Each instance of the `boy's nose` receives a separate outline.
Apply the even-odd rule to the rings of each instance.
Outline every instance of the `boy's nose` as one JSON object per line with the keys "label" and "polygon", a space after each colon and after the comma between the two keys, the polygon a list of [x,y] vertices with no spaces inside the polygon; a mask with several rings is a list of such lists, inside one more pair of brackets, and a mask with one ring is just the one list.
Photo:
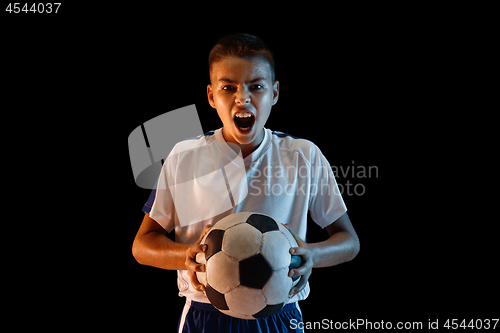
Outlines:
{"label": "boy's nose", "polygon": [[250,101],[250,95],[247,90],[240,90],[236,95],[236,103],[241,105],[248,104]]}

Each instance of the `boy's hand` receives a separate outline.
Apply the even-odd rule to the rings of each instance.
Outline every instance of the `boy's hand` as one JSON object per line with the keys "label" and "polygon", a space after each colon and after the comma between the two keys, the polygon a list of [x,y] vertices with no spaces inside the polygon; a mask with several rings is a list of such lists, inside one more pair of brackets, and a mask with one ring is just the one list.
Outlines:
{"label": "boy's hand", "polygon": [[200,291],[206,298],[205,286],[199,283],[198,278],[197,280],[196,272],[205,272],[205,265],[197,263],[195,259],[197,253],[205,252],[208,245],[200,245],[200,243],[203,238],[208,232],[211,229],[212,225],[206,225],[198,240],[186,250],[186,258],[185,265],[191,280],[191,283],[195,290]]}
{"label": "boy's hand", "polygon": [[300,256],[302,260],[302,264],[298,267],[290,270],[288,276],[290,277],[297,276],[301,276],[300,281],[293,287],[291,289],[289,293],[292,297],[297,294],[305,287],[308,280],[312,272],[313,264],[313,258],[312,253],[309,248],[307,244],[298,236],[288,224],[284,224],[297,241],[299,247],[290,248],[290,254],[296,255]]}

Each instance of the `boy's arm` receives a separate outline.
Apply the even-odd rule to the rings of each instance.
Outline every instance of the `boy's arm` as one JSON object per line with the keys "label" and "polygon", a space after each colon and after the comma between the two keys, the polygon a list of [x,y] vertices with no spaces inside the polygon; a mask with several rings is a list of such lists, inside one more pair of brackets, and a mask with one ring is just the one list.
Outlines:
{"label": "boy's arm", "polygon": [[204,252],[199,244],[204,236],[210,228],[210,226],[206,226],[199,239],[194,245],[177,243],[166,237],[166,231],[155,220],[150,217],[146,212],[139,230],[134,240],[132,251],[135,258],[140,264],[152,266],[165,269],[174,270],[203,271],[205,265],[197,264],[194,260],[195,253]]}
{"label": "boy's arm", "polygon": [[289,271],[289,276],[296,276],[303,275],[298,284],[290,290],[290,294],[297,294],[304,288],[311,273],[312,267],[326,267],[336,265],[353,259],[358,253],[360,248],[359,244],[359,240],[347,214],[345,213],[333,223],[326,227],[329,237],[327,240],[316,243],[306,243],[290,228],[288,228],[297,240],[299,247],[290,249],[290,253],[301,256],[303,260],[302,265],[295,269]]}
{"label": "boy's arm", "polygon": [[347,213],[345,213],[333,223],[325,228],[329,235],[328,239],[322,242],[308,244],[313,254],[314,267],[327,267],[336,265],[354,259],[358,253],[360,248],[358,237],[354,229]]}
{"label": "boy's arm", "polygon": [[144,219],[134,240],[132,251],[133,255],[138,262],[143,265],[147,265],[170,270],[182,270],[186,269],[185,263],[186,257],[186,252],[190,245],[177,243],[166,237],[166,230],[161,227],[154,219],[150,218],[149,214],[145,213]]}

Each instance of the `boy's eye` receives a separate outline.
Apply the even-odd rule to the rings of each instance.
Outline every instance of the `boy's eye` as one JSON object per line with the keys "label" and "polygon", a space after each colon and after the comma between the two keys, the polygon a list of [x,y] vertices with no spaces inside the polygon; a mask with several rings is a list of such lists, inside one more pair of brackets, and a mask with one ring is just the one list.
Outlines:
{"label": "boy's eye", "polygon": [[225,85],[227,86],[223,86],[222,89],[222,90],[229,91],[233,91],[235,88],[234,87],[230,85]]}
{"label": "boy's eye", "polygon": [[[225,91],[233,91],[237,88],[231,85],[226,85],[221,88],[221,89]],[[250,88],[252,90],[261,90],[265,88],[260,84],[253,84],[255,85],[251,85]]]}

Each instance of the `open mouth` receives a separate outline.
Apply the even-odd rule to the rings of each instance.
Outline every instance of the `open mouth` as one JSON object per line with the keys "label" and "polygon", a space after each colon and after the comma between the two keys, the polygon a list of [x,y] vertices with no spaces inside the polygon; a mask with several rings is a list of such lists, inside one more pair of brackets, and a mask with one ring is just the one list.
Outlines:
{"label": "open mouth", "polygon": [[247,132],[251,130],[253,126],[255,121],[255,117],[249,112],[240,112],[236,113],[233,119],[236,126],[240,131],[241,132]]}

